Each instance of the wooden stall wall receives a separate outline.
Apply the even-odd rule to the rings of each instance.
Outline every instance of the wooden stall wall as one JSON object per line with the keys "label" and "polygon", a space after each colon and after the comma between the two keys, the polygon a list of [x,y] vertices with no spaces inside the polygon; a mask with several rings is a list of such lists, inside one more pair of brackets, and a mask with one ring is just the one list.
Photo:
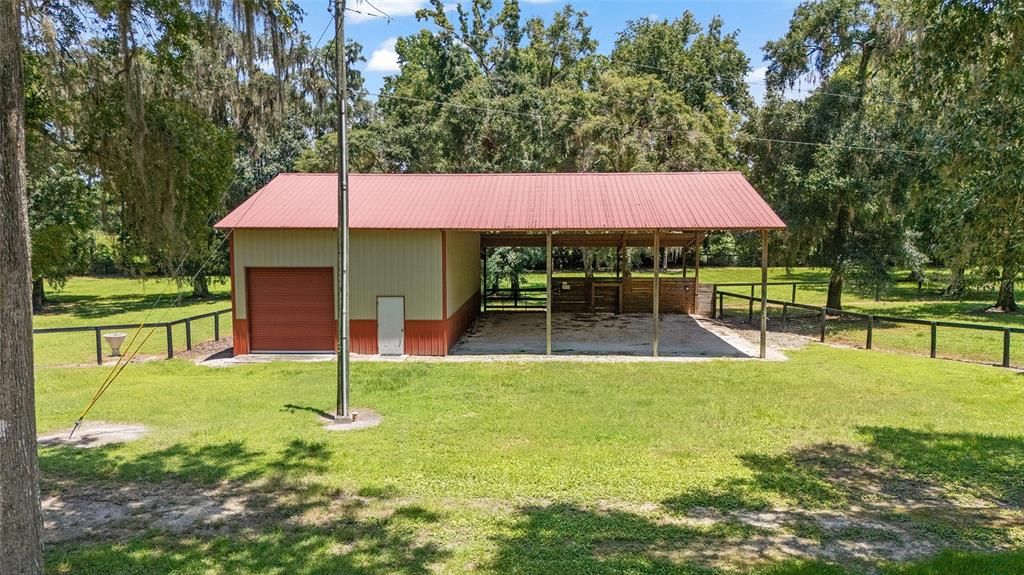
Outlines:
{"label": "wooden stall wall", "polygon": [[[651,313],[653,309],[653,298],[654,282],[653,278],[627,278],[620,280],[612,278],[593,278],[571,277],[561,278],[555,277],[553,281],[552,292],[552,310],[557,313]],[[694,314],[696,302],[696,286],[694,278],[660,277],[660,296],[659,307],[661,313],[676,314]]]}

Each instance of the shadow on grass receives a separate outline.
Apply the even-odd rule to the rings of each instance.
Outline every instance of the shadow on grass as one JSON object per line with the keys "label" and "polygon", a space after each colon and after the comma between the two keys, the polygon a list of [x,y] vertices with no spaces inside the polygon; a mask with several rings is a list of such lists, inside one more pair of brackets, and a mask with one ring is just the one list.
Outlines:
{"label": "shadow on grass", "polygon": [[40,463],[42,471],[61,477],[124,481],[155,481],[175,479],[203,484],[210,484],[228,480],[245,482],[260,479],[287,482],[326,471],[331,452],[326,443],[293,439],[275,453],[252,450],[242,441],[197,446],[179,444],[149,452],[129,455],[118,445],[92,449],[52,448],[40,450]]}
{"label": "shadow on grass", "polygon": [[[223,525],[192,531],[184,534],[157,529],[135,534],[126,541],[93,540],[88,545],[61,543],[47,546],[47,568],[54,573],[152,574],[194,572],[320,574],[393,574],[416,575],[436,572],[433,566],[448,557],[449,553],[423,535],[441,520],[441,516],[415,506],[398,507],[379,517],[363,517],[361,502],[350,500],[338,505],[321,498],[304,498],[301,506],[292,499],[285,498],[289,503],[276,500],[260,503],[261,517],[249,517],[246,525],[227,528]],[[300,511],[320,508],[320,515],[312,525],[291,521]]]}
{"label": "shadow on grass", "polygon": [[[965,433],[946,433],[890,427],[860,427],[863,447],[826,443],[800,447],[781,454],[746,454],[740,457],[750,474],[723,482],[707,490],[683,493],[654,507],[625,504],[528,503],[478,524],[468,521],[456,544],[485,535],[491,544],[471,546],[473,568],[502,573],[745,573],[792,575],[889,571],[902,574],[933,573],[1024,572],[1024,553],[998,553],[1020,545],[1024,499],[1024,439]],[[78,469],[78,477],[114,480],[118,490],[138,479],[224,481],[258,481],[263,489],[246,500],[255,512],[241,519],[232,519],[220,530],[171,533],[163,529],[129,535],[119,543],[96,537],[88,547],[65,543],[47,547],[53,572],[157,573],[198,571],[312,573],[423,573],[445,569],[452,550],[435,535],[450,518],[445,512],[402,501],[393,489],[367,487],[352,497],[300,479],[323,471],[331,453],[324,443],[294,440],[273,453],[261,453],[236,442],[192,448],[181,445],[135,456],[120,454],[118,448],[42,450],[43,468],[47,475]]]}
{"label": "shadow on grass", "polygon": [[450,555],[428,535],[443,518],[439,512],[397,500],[397,494],[380,488],[370,497],[353,495],[317,484],[310,476],[327,471],[331,457],[327,443],[295,439],[269,455],[236,442],[196,447],[179,445],[129,457],[116,447],[89,449],[58,448],[41,450],[44,499],[59,498],[59,505],[44,505],[47,527],[47,566],[50,572],[122,574],[198,572],[320,574],[348,573],[369,574],[422,574],[434,572],[433,566]]}
{"label": "shadow on grass", "polygon": [[161,294],[163,287],[157,286],[156,293],[148,294],[131,293],[106,296],[84,295],[68,295],[60,294],[53,296],[51,301],[36,315],[68,315],[81,319],[99,319],[121,314],[147,312],[157,304],[157,309],[174,307],[179,294],[182,293],[180,303],[221,302],[230,306],[230,296],[226,294],[214,294],[207,298],[199,299],[192,298],[186,287],[170,287],[165,294]]}
{"label": "shadow on grass", "polygon": [[506,537],[501,538],[493,570],[505,573],[710,573],[729,572],[777,574],[882,572],[951,574],[1024,572],[1024,553],[1004,551],[1019,546],[1024,517],[1024,439],[964,433],[943,433],[888,427],[861,427],[865,448],[826,443],[798,448],[779,455],[745,454],[740,459],[750,472],[749,477],[725,481],[711,489],[688,492],[661,502],[662,518],[657,512],[612,510],[564,504],[520,507]]}

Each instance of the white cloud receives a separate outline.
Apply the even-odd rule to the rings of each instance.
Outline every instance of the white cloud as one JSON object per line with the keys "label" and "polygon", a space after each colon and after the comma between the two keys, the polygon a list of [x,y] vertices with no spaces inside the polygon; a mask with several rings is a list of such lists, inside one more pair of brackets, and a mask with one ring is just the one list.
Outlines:
{"label": "white cloud", "polygon": [[743,80],[748,84],[751,95],[759,105],[763,102],[766,90],[765,80],[767,69],[765,65],[754,69],[747,73]]}
{"label": "white cloud", "polygon": [[[428,6],[427,0],[370,0],[372,4],[388,15],[393,18],[414,15],[417,10]],[[355,23],[382,19],[375,16],[380,13],[363,0],[353,0],[348,4],[352,10],[347,11],[346,17],[350,22]]]}
{"label": "white cloud", "polygon": [[382,42],[377,49],[373,51],[367,63],[366,70],[368,71],[392,73],[400,71],[399,57],[395,49],[397,38],[391,37]]}
{"label": "white cloud", "polygon": [[[744,78],[749,88],[751,95],[758,104],[762,104],[767,90],[766,80],[767,66],[761,66],[749,72]],[[791,100],[802,100],[808,97],[818,86],[818,82],[810,78],[805,78],[799,82],[796,86],[790,88],[786,88],[783,93],[784,98]]]}

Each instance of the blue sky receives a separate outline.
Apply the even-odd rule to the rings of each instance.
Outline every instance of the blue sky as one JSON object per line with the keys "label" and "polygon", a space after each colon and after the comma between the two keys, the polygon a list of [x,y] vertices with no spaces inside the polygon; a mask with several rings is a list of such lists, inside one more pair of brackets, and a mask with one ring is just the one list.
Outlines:
{"label": "blue sky", "polygon": [[[738,30],[740,45],[751,61],[751,91],[758,99],[763,91],[763,44],[784,34],[793,11],[800,0],[727,0],[709,1],[650,0],[644,1],[616,0],[575,0],[573,6],[588,13],[588,21],[600,53],[607,53],[612,49],[615,39],[628,20],[646,17],[675,18],[688,9],[704,24],[716,15],[723,16],[726,31]],[[411,34],[430,25],[415,20],[415,10],[427,4],[426,0],[370,0],[373,4],[391,15],[391,21],[349,12],[346,29],[347,37],[363,45],[367,62],[361,65],[371,95],[378,92],[385,76],[394,73],[397,65],[393,48],[395,38]],[[300,0],[307,14],[302,26],[315,42],[320,37],[324,43],[333,36],[333,27],[329,25],[328,0]],[[562,0],[520,0],[524,20],[537,14],[549,20],[551,15],[566,3]],[[348,0],[349,7],[367,13],[374,12],[363,0]],[[502,0],[493,0],[498,7]],[[457,0],[448,0],[451,6]]]}

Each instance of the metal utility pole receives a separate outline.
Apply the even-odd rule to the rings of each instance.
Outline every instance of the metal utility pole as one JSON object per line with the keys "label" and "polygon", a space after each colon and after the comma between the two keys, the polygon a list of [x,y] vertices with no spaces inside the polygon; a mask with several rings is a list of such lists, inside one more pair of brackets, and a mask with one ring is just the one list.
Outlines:
{"label": "metal utility pole", "polygon": [[336,86],[338,150],[338,260],[337,267],[338,305],[338,324],[337,401],[335,423],[347,423],[353,420],[349,404],[349,380],[350,376],[349,355],[350,346],[349,333],[349,235],[348,208],[348,163],[347,140],[347,64],[345,50],[344,19],[346,0],[335,0],[334,7],[335,26]]}

